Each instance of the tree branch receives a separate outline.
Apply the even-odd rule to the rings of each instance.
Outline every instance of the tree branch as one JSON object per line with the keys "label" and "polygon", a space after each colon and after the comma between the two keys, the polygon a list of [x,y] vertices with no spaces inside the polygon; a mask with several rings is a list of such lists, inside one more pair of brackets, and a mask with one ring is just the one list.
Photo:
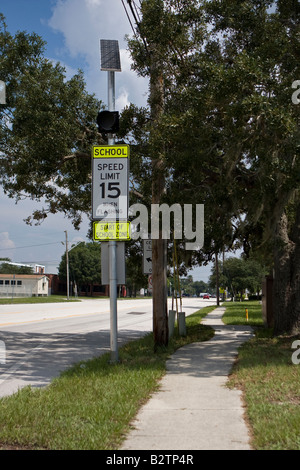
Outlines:
{"label": "tree branch", "polygon": [[70,155],[68,155],[63,158],[63,162],[77,158],[77,157],[82,158],[91,158],[91,155],[84,152],[82,152],[78,151]]}

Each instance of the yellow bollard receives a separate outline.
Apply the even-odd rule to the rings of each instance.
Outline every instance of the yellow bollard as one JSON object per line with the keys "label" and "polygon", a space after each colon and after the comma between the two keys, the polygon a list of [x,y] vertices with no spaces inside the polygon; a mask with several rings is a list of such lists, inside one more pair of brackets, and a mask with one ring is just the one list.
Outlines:
{"label": "yellow bollard", "polygon": [[246,315],[246,321],[248,321],[248,309],[247,308],[245,309]]}

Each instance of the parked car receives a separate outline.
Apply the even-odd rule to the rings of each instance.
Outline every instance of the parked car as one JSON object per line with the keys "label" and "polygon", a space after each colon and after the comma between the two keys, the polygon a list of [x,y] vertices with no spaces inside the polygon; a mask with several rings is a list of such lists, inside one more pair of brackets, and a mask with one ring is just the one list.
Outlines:
{"label": "parked car", "polygon": [[208,299],[211,297],[207,294],[205,294],[204,296],[203,294],[203,299]]}

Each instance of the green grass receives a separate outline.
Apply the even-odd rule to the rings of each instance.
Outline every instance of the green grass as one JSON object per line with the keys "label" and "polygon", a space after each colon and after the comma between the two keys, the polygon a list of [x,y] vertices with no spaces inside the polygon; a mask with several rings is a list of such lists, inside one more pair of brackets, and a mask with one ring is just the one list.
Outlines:
{"label": "green grass", "polygon": [[26,297],[20,298],[22,297],[8,298],[0,298],[0,305],[11,304],[26,304],[47,303],[70,302],[72,302],[80,301],[79,299],[71,298],[67,300],[66,296],[54,295],[50,295],[52,296],[42,297]]}
{"label": "green grass", "polygon": [[125,435],[130,428],[130,423],[143,403],[157,390],[159,381],[165,373],[166,360],[176,349],[191,342],[208,340],[215,334],[210,327],[200,324],[202,318],[215,307],[205,308],[186,318],[187,337],[173,336],[167,348],[162,348],[154,354],[152,333],[137,341],[130,342],[119,350],[119,363],[110,364],[110,354],[106,354],[92,360],[80,363],[63,373],[46,388],[42,389],[24,388],[14,395],[0,399],[0,448],[5,449],[15,448],[38,449],[87,449],[110,450],[119,448]]}
{"label": "green grass", "polygon": [[[226,307],[225,314],[222,319],[225,324],[241,325],[245,324],[256,327],[259,326],[263,326],[262,312],[262,308],[261,304],[257,301],[245,301],[241,302],[227,302],[222,305]],[[246,308],[248,311],[248,322],[246,319]]]}
{"label": "green grass", "polygon": [[[211,329],[200,324],[201,319],[215,307],[207,307],[186,318],[187,328],[187,337],[174,337],[167,348],[162,348],[154,354],[152,335],[148,335],[140,340],[129,343],[119,350],[120,363],[116,364],[109,364],[110,354],[76,365],[54,380],[50,386],[44,389],[24,388],[14,395],[0,400],[0,448],[53,449],[87,449],[110,450],[120,448],[123,439],[130,427],[130,423],[143,403],[157,390],[159,381],[164,374],[166,360],[176,349],[191,342],[210,339],[214,333]],[[245,406],[245,412],[252,436],[252,448],[259,450],[300,450],[300,365],[292,364],[292,344],[296,337],[273,337],[271,330],[263,328],[261,305],[257,302],[227,302],[224,322],[228,323],[252,325],[256,336],[240,347],[238,358],[229,379],[228,386],[242,389]],[[245,308],[248,308],[248,322],[246,322]]]}
{"label": "green grass", "polygon": [[[9,304],[23,304],[42,303],[46,303],[69,302],[78,302],[82,300],[94,300],[92,301],[98,300],[100,301],[104,299],[110,299],[106,296],[92,297],[94,296],[82,296],[77,298],[70,296],[68,301],[66,295],[53,295],[45,297],[22,297],[18,298],[16,297],[12,299],[12,297],[0,298],[0,305]],[[135,297],[130,297],[130,300],[146,299],[144,296],[137,296]],[[123,300],[128,300],[128,297],[118,297],[118,301]]]}
{"label": "green grass", "polygon": [[264,328],[262,319],[261,306],[258,302],[243,302],[239,305],[226,303],[226,311],[224,321],[239,324],[247,324],[244,317],[244,307],[248,304],[249,314],[249,324],[254,325],[255,337],[243,344],[239,350],[239,355],[229,381],[229,386],[240,388],[243,392],[246,409],[246,413],[252,432],[252,444],[254,449],[261,450],[300,450],[300,391],[299,387],[300,381],[300,365],[292,364],[292,344],[296,337],[273,337],[271,330]]}

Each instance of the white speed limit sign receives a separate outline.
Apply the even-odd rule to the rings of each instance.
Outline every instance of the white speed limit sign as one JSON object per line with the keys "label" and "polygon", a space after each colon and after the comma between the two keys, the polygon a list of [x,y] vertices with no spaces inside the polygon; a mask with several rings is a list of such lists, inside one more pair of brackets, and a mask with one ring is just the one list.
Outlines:
{"label": "white speed limit sign", "polygon": [[114,146],[94,146],[92,153],[92,220],[101,220],[104,218],[107,220],[124,220],[128,218],[128,198],[129,146],[124,145]]}

